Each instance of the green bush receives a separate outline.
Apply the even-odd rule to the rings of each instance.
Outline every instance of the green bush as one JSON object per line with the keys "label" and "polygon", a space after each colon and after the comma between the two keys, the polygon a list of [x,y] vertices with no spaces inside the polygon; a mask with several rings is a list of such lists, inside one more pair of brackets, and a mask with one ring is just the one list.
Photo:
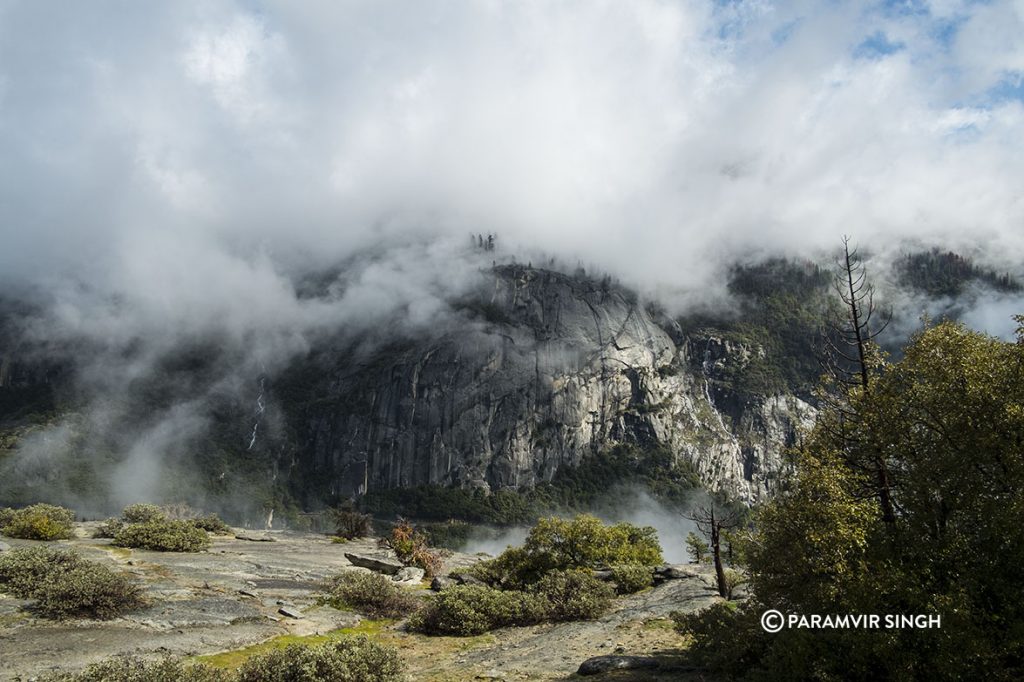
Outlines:
{"label": "green bush", "polygon": [[15,515],[15,510],[9,507],[0,508],[0,532],[3,528],[5,526],[13,520]]}
{"label": "green bush", "polygon": [[188,521],[162,519],[139,523],[130,523],[117,532],[112,544],[116,546],[160,551],[195,552],[207,549],[211,542],[206,532]]}
{"label": "green bush", "polygon": [[327,590],[328,595],[323,601],[336,608],[353,610],[373,618],[398,618],[403,617],[417,610],[421,603],[420,599],[380,574],[348,571],[330,579]]}
{"label": "green bush", "polygon": [[97,527],[93,534],[93,538],[114,538],[118,532],[123,528],[125,524],[123,520],[119,518],[109,518]]}
{"label": "green bush", "polygon": [[478,585],[460,585],[448,588],[434,596],[423,609],[416,614],[410,622],[412,628],[428,634],[469,636],[480,634],[500,627],[529,625],[543,621],[548,613],[548,602],[543,596],[530,594],[519,591],[504,591]]}
{"label": "green bush", "polygon": [[243,664],[238,672],[237,682],[400,682],[403,678],[403,665],[396,649],[375,643],[364,636],[347,638],[317,646],[309,647],[293,645],[252,657]]}
{"label": "green bush", "polygon": [[33,589],[51,573],[67,571],[85,562],[78,553],[70,549],[37,546],[35,547],[19,548],[0,554],[0,584],[4,585],[6,591],[22,598],[28,598]]}
{"label": "green bush", "polygon": [[554,571],[544,576],[536,585],[536,589],[545,601],[545,619],[554,622],[597,619],[607,611],[615,595],[614,589],[608,584],[593,576],[589,570],[573,569],[564,571]]}
{"label": "green bush", "polygon": [[653,572],[651,567],[634,564],[622,564],[611,567],[613,579],[617,587],[618,594],[632,594],[653,586]]}
{"label": "green bush", "polygon": [[82,559],[75,551],[36,547],[15,549],[0,556],[0,585],[19,598],[35,600],[34,609],[44,617],[61,619],[71,617],[111,618],[143,605],[140,589],[124,575],[112,571],[104,565]]}
{"label": "green bush", "polygon": [[363,538],[372,534],[373,530],[373,521],[371,516],[354,511],[341,509],[342,510],[334,510],[332,514],[335,525],[335,535],[350,540]]}
{"label": "green bush", "polygon": [[188,520],[188,522],[201,529],[210,533],[221,535],[229,535],[234,533],[233,529],[217,515],[211,513]]}
{"label": "green bush", "polygon": [[4,522],[0,530],[4,535],[15,538],[39,540],[48,540],[65,539],[74,537],[73,527],[74,519],[74,512],[65,508],[47,504],[37,504],[17,510],[5,510],[0,519]]}
{"label": "green bush", "polygon": [[694,663],[702,668],[714,670],[728,678],[741,677],[759,668],[769,639],[758,621],[760,615],[752,610],[741,608],[734,602],[718,602],[696,613],[672,612],[678,633],[691,636],[694,640],[688,649]]}
{"label": "green bush", "polygon": [[535,582],[551,571],[625,564],[652,566],[663,563],[655,529],[648,527],[639,527],[624,523],[606,526],[596,516],[580,515],[571,520],[552,517],[541,519],[531,530],[522,547],[508,549],[495,559],[477,564],[472,570],[474,576],[490,585],[514,588],[520,588]]}
{"label": "green bush", "polygon": [[190,665],[178,660],[170,658],[159,661],[148,661],[130,656],[126,657],[118,656],[89,666],[82,671],[74,673],[55,673],[41,678],[45,682],[228,682],[232,677],[229,673],[199,664]]}
{"label": "green bush", "polygon": [[165,520],[167,517],[165,513],[159,506],[152,504],[133,504],[124,508],[122,512],[122,519],[128,523],[144,523]]}

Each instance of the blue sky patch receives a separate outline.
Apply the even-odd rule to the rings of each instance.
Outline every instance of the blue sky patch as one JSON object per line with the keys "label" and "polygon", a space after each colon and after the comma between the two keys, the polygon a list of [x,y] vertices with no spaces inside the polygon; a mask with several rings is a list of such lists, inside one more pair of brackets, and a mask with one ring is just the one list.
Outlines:
{"label": "blue sky patch", "polygon": [[855,48],[853,53],[856,58],[867,59],[877,59],[900,51],[905,49],[905,44],[901,42],[891,41],[885,33],[880,30],[868,37]]}

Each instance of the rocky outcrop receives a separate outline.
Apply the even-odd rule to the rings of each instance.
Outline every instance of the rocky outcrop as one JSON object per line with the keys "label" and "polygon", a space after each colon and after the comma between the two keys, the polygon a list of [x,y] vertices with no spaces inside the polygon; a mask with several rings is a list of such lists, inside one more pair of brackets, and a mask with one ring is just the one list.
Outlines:
{"label": "rocky outcrop", "polygon": [[324,495],[346,495],[368,490],[432,484],[500,489],[529,487],[550,479],[560,468],[574,466],[617,443],[666,446],[678,462],[690,465],[709,489],[726,491],[750,503],[769,493],[783,464],[780,454],[800,425],[814,416],[811,406],[789,395],[736,396],[722,389],[709,368],[722,359],[761,351],[701,338],[702,350],[670,323],[656,322],[634,295],[607,282],[520,266],[495,268],[484,293],[462,304],[465,322],[428,340],[386,350],[357,364],[340,357],[303,375],[320,377],[304,388],[311,400],[293,412],[292,426],[298,446],[287,465],[302,490],[318,489]]}
{"label": "rocky outcrop", "polygon": [[651,670],[659,668],[661,664],[657,658],[644,656],[614,655],[606,655],[589,658],[581,664],[577,672],[581,676],[595,675],[614,670]]}
{"label": "rocky outcrop", "polygon": [[406,567],[401,562],[392,559],[351,553],[344,553],[345,558],[354,566],[365,568],[377,572],[392,576],[396,576]]}

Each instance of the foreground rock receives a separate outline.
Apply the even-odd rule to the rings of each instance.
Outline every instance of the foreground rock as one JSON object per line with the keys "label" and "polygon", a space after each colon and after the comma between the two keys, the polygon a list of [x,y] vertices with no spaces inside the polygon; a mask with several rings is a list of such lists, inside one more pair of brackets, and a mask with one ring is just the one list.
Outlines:
{"label": "foreground rock", "polygon": [[581,675],[586,676],[598,674],[614,670],[648,670],[660,668],[661,664],[658,660],[652,657],[619,655],[604,655],[588,659],[581,664],[577,672]]}
{"label": "foreground rock", "polygon": [[432,580],[430,586],[431,590],[436,592],[441,591],[458,583],[450,577],[435,576]]}
{"label": "foreground rock", "polygon": [[[428,637],[407,631],[402,622],[382,622],[360,625],[360,615],[318,604],[324,580],[341,572],[371,570],[354,564],[339,547],[323,535],[273,531],[274,543],[251,542],[229,537],[214,538],[209,552],[186,554],[127,550],[110,546],[109,541],[82,537],[51,544],[74,548],[84,556],[130,574],[142,587],[151,605],[113,621],[46,621],[25,610],[28,602],[0,594],[0,680],[27,680],[55,669],[76,670],[95,660],[128,653],[154,659],[169,656],[191,657],[243,649],[285,635],[296,639],[357,626],[379,642],[400,648],[408,667],[408,679],[429,682],[466,682],[494,674],[509,682],[563,681],[579,670],[581,662],[605,655],[657,657],[662,667],[627,673],[652,682],[697,682],[699,677],[679,669],[679,662],[662,652],[677,650],[685,643],[666,618],[673,610],[694,611],[718,600],[707,586],[712,574],[709,567],[693,567],[698,577],[667,580],[652,589],[616,600],[612,610],[600,620],[504,629],[472,638]],[[382,561],[375,540],[369,538],[345,543],[349,555]],[[443,574],[462,571],[480,558],[458,553],[445,558]],[[11,547],[38,545],[30,541],[11,539]]]}

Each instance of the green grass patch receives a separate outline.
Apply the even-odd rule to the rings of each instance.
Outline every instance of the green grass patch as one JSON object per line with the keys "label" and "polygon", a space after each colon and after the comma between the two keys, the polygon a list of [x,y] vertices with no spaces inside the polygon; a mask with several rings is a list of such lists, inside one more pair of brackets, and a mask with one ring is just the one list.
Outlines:
{"label": "green grass patch", "polygon": [[675,629],[675,622],[669,618],[656,618],[643,621],[642,629],[647,631],[656,630],[668,630],[670,631]]}
{"label": "green grass patch", "polygon": [[194,657],[190,660],[222,669],[236,669],[253,656],[292,645],[312,646],[338,640],[350,635],[363,635],[373,638],[377,636],[389,625],[396,621],[383,619],[377,620],[364,619],[352,627],[333,630],[323,634],[302,636],[294,635],[282,635],[249,647],[213,654]]}

